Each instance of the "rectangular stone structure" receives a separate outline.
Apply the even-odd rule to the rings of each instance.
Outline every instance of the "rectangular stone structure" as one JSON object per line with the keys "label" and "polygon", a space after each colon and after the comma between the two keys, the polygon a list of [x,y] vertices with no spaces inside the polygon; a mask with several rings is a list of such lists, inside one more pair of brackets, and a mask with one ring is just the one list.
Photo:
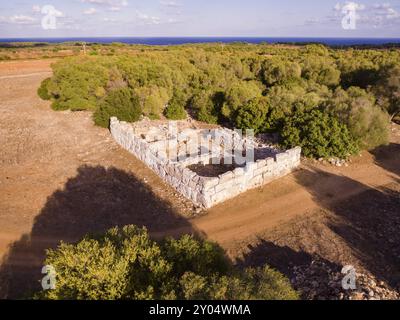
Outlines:
{"label": "rectangular stone structure", "polygon": [[[271,147],[261,146],[254,141],[250,141],[253,145],[256,155],[260,148],[264,154],[268,154],[263,158],[248,162],[241,166],[214,177],[201,176],[188,168],[190,165],[211,163],[215,160],[216,154],[220,154],[222,159],[227,157],[225,149],[231,150],[233,146],[245,145],[244,141],[235,131],[225,128],[211,129],[188,129],[171,131],[171,126],[177,126],[174,122],[165,125],[153,126],[146,122],[127,123],[112,117],[110,121],[110,131],[112,136],[118,144],[142,161],[160,177],[197,206],[208,208],[234,197],[243,192],[263,185],[279,178],[289,173],[300,165],[301,153],[301,148],[297,147],[283,152]],[[216,137],[216,130],[218,130],[219,139],[218,144],[211,147],[205,147],[200,144],[205,137]],[[246,143],[249,143],[249,138],[246,138]]]}

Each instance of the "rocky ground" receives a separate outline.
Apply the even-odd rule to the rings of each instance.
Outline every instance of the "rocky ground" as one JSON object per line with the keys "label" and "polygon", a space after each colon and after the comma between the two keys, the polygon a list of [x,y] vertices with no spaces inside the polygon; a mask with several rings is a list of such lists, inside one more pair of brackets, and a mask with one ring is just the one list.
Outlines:
{"label": "rocky ground", "polygon": [[350,288],[344,289],[342,284],[345,274],[340,269],[336,268],[320,259],[317,258],[308,265],[298,266],[293,267],[293,276],[291,280],[293,287],[300,291],[303,299],[314,300],[396,300],[400,299],[400,289],[392,289],[388,283],[384,281],[380,281],[371,274],[355,272],[355,289]]}

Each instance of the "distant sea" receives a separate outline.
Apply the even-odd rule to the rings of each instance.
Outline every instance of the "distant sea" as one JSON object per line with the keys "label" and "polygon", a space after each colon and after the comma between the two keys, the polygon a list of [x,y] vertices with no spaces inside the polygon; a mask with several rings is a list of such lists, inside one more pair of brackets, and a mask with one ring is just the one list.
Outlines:
{"label": "distant sea", "polygon": [[317,38],[295,37],[210,37],[72,37],[70,38],[0,38],[0,42],[44,42],[51,43],[74,42],[100,43],[104,44],[116,42],[131,44],[158,45],[175,45],[199,43],[224,43],[243,42],[255,44],[264,43],[321,43],[326,45],[335,46],[373,45],[396,44],[400,44],[400,38]]}

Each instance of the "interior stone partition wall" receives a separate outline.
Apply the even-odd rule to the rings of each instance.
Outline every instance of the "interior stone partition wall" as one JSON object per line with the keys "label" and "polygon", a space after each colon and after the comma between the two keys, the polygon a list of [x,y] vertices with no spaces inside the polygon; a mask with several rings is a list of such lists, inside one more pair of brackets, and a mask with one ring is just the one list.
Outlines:
{"label": "interior stone partition wall", "polygon": [[[177,131],[176,121],[165,125],[152,126],[147,122],[126,123],[113,117],[110,122],[110,128],[111,134],[117,143],[141,160],[165,181],[171,185],[179,192],[198,206],[209,208],[235,196],[247,190],[263,185],[287,174],[300,165],[301,148],[298,147],[282,152],[268,146],[257,143],[254,139],[244,138],[234,131],[225,128],[211,129],[199,129],[185,128]],[[242,154],[233,157],[231,152],[227,153],[223,150],[239,149],[246,146],[250,155],[253,149],[248,146],[254,147],[255,159],[252,161],[247,161],[234,169],[214,177],[201,176],[187,167],[192,165],[201,164],[205,165],[225,159],[225,163],[230,160],[236,161]],[[219,143],[209,143],[216,139]],[[199,140],[204,140],[199,147]],[[170,129],[175,126],[175,131]]]}

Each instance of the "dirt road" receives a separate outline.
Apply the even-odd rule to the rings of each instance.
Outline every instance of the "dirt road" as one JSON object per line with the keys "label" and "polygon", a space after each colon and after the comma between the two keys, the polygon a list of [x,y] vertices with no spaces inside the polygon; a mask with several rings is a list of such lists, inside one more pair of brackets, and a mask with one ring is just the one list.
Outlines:
{"label": "dirt road", "polygon": [[[381,210],[386,210],[397,219],[400,213],[396,200],[384,198],[383,194],[398,192],[400,160],[400,129],[393,125],[392,144],[373,153],[365,152],[347,167],[338,168],[323,164],[305,163],[300,170],[280,180],[241,195],[234,199],[213,208],[200,217],[191,218],[194,208],[139,161],[117,146],[106,129],[94,127],[89,112],[53,112],[48,104],[35,95],[40,82],[51,74],[50,60],[0,63],[0,174],[0,255],[2,262],[0,273],[0,291],[3,297],[21,296],[34,286],[31,279],[39,279],[44,250],[57,245],[60,240],[75,241],[87,233],[103,231],[116,225],[136,224],[146,226],[154,235],[196,233],[219,242],[233,258],[250,254],[249,249],[259,244],[260,239],[268,239],[278,248],[289,245],[292,251],[304,251],[310,254],[316,253],[336,263],[354,262],[369,266],[365,259],[357,255],[358,244],[331,227],[334,220],[346,221],[355,225],[357,220],[338,214],[346,211],[339,208],[343,203],[359,201],[359,205],[350,212],[364,213],[364,195],[381,202]],[[392,240],[397,244],[398,238],[394,236]],[[391,225],[397,227],[395,219]]]}

